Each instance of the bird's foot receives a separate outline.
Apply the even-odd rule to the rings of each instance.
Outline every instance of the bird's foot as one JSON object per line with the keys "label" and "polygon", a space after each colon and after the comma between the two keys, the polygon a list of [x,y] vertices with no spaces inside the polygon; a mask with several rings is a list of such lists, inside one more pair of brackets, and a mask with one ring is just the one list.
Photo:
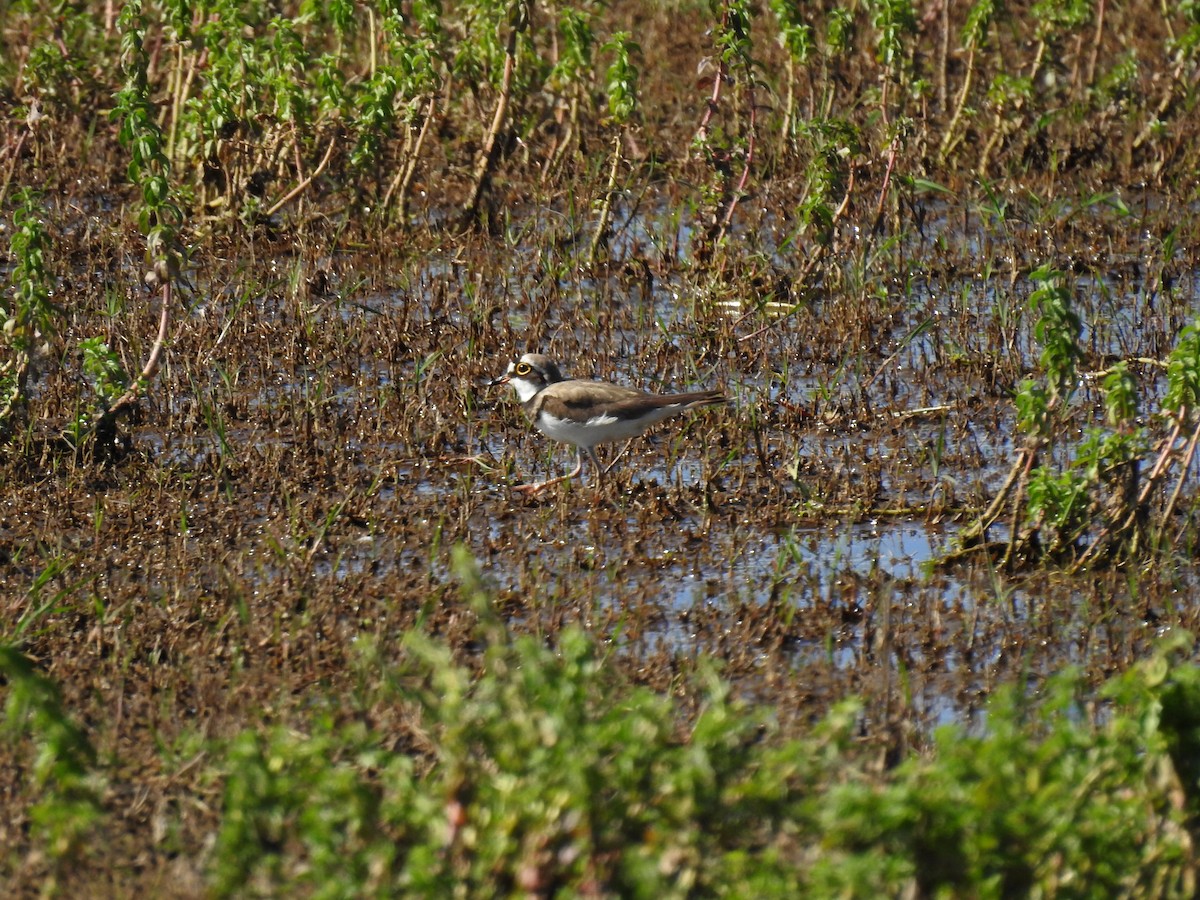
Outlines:
{"label": "bird's foot", "polygon": [[514,492],[530,497],[539,496],[549,488],[564,481],[569,480],[565,477],[561,477],[537,483],[516,485],[511,488]]}

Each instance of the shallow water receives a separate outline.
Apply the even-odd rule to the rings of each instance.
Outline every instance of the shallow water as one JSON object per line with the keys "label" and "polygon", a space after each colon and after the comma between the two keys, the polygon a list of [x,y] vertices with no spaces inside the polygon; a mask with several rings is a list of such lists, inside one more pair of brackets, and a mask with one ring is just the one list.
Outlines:
{"label": "shallow water", "polygon": [[[985,554],[948,569],[938,563],[1007,475],[1020,446],[1012,392],[1039,365],[1027,302],[1034,252],[978,211],[932,206],[922,228],[880,251],[860,232],[841,236],[839,263],[818,282],[775,295],[798,251],[770,245],[779,229],[763,228],[734,291],[690,261],[686,228],[661,205],[646,204],[614,240],[622,265],[585,271],[546,239],[564,223],[554,211],[536,212],[501,240],[428,252],[387,268],[349,253],[257,255],[275,280],[264,288],[243,264],[195,288],[144,421],[130,430],[138,460],[117,467],[82,501],[66,491],[74,515],[31,539],[62,551],[92,592],[120,606],[146,598],[213,597],[199,621],[239,621],[248,646],[307,648],[313,677],[336,677],[341,644],[365,629],[388,641],[421,616],[451,635],[470,631],[448,556],[456,542],[469,546],[511,626],[547,635],[576,620],[603,636],[642,678],[665,686],[685,662],[711,656],[746,693],[806,720],[848,693],[865,697],[870,722],[903,712],[918,732],[951,721],[974,722],[991,686],[1015,677],[1037,680],[1072,663],[1101,677],[1134,659],[1162,627],[1191,627],[1194,565],[1184,553],[1170,572],[1105,572],[1088,581],[999,572]],[[510,486],[567,471],[575,452],[532,431],[510,391],[485,386],[513,357],[528,350],[550,351],[569,374],[667,391],[722,386],[731,404],[658,426],[623,453],[600,491],[592,473],[533,500],[516,496]],[[1090,356],[1076,391],[1086,425],[1103,423],[1097,374],[1108,354],[1159,356],[1192,311],[1180,286],[1197,284],[1196,272],[1173,273],[1175,292],[1164,296],[1152,270],[1118,247],[1111,273],[1089,265],[1072,280]],[[1137,370],[1146,415],[1164,387],[1161,372],[1145,365]],[[45,562],[40,556],[5,573],[7,587],[24,592]],[[117,550],[98,563],[73,550],[95,536]],[[7,535],[29,541],[29,523],[9,519]],[[296,286],[326,269],[318,292]],[[210,652],[227,653],[224,623]],[[1066,463],[1070,441],[1048,458]]]}

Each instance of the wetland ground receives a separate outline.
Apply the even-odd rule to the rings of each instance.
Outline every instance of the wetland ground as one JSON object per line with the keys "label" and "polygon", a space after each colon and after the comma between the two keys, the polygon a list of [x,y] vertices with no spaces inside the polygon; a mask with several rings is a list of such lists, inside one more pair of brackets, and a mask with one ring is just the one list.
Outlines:
{"label": "wetland ground", "polygon": [[[45,821],[36,727],[0,748],[0,881],[11,894],[276,893],[317,864],[213,874],[214,858],[227,860],[231,773],[214,747],[275,727],[307,733],[316,710],[382,731],[388,748],[434,767],[439,756],[406,701],[382,701],[364,685],[363,648],[400,662],[413,630],[440,642],[468,669],[481,667],[486,644],[455,553],[467,552],[507,630],[551,648],[578,626],[622,679],[670,700],[680,740],[707,705],[714,670],[738,702],[785,737],[808,735],[849,697],[859,698],[848,744],[878,772],[931,751],[940,725],[987,733],[989,698],[1006,685],[1035,700],[1056,672],[1080,672],[1075,718],[1104,723],[1103,684],[1147,659],[1165,635],[1200,632],[1191,426],[1170,441],[1170,355],[1198,313],[1195,13],[1142,4],[828,4],[800,15],[787,4],[616,4],[348,4],[353,16],[243,4],[132,6],[134,15],[10,7],[1,25],[4,256],[10,385],[0,483],[0,634],[60,693],[55,709],[79,729],[103,774],[80,827]],[[533,431],[511,393],[486,383],[527,350],[552,354],[568,374],[659,390],[725,389],[729,405],[659,427],[627,448],[601,490],[585,479],[527,500],[511,486],[565,470],[573,452]],[[1095,428],[1135,448],[1064,487],[1088,494],[1058,522],[1036,490],[991,524],[978,552],[958,553],[958,538],[1035,458],[1070,475]],[[1053,366],[1035,296],[1048,266],[1076,318],[1069,389],[1050,383],[1042,430],[1031,438],[1017,395]],[[1091,540],[1109,532],[1117,462],[1149,485],[1136,540],[1092,560]],[[469,893],[554,894],[546,860]],[[160,364],[137,384],[162,322],[156,268],[175,286]],[[569,889],[593,897],[621,893],[602,856]],[[1118,365],[1136,387],[1136,409],[1114,417],[1110,376]],[[1181,492],[1146,477],[1159,453],[1174,453]],[[42,228],[44,274],[31,270],[21,228]],[[286,861],[293,838],[260,824],[259,840]],[[19,286],[43,280],[43,306],[23,308]],[[442,815],[455,839],[462,807],[454,793]],[[373,869],[363,893],[398,890]],[[108,416],[132,384],[134,402]]]}

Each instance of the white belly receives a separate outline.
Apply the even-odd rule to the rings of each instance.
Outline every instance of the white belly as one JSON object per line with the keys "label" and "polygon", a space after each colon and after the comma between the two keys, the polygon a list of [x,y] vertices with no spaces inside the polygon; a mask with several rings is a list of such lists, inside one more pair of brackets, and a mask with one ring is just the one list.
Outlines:
{"label": "white belly", "polygon": [[637,419],[621,419],[611,416],[597,416],[585,422],[556,417],[542,410],[535,424],[539,430],[552,439],[584,447],[592,447],[600,443],[629,439],[640,435],[653,424],[679,412],[677,405],[659,409]]}

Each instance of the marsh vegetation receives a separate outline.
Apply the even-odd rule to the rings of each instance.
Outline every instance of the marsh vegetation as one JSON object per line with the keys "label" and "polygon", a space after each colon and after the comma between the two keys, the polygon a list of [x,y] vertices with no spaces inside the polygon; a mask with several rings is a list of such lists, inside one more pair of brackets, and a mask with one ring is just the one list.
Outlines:
{"label": "marsh vegetation", "polygon": [[[0,675],[7,733],[0,745],[0,883],[6,896],[497,896],[996,896],[1195,895],[1199,682],[1194,660],[1200,371],[1197,295],[1200,3],[1031,2],[493,2],[49,4],[0,4]],[[571,453],[533,431],[510,396],[485,384],[525,351],[550,353],[569,374],[660,390],[722,389],[733,402],[633,442],[599,490],[577,481],[529,498],[511,488],[564,470]]]}

